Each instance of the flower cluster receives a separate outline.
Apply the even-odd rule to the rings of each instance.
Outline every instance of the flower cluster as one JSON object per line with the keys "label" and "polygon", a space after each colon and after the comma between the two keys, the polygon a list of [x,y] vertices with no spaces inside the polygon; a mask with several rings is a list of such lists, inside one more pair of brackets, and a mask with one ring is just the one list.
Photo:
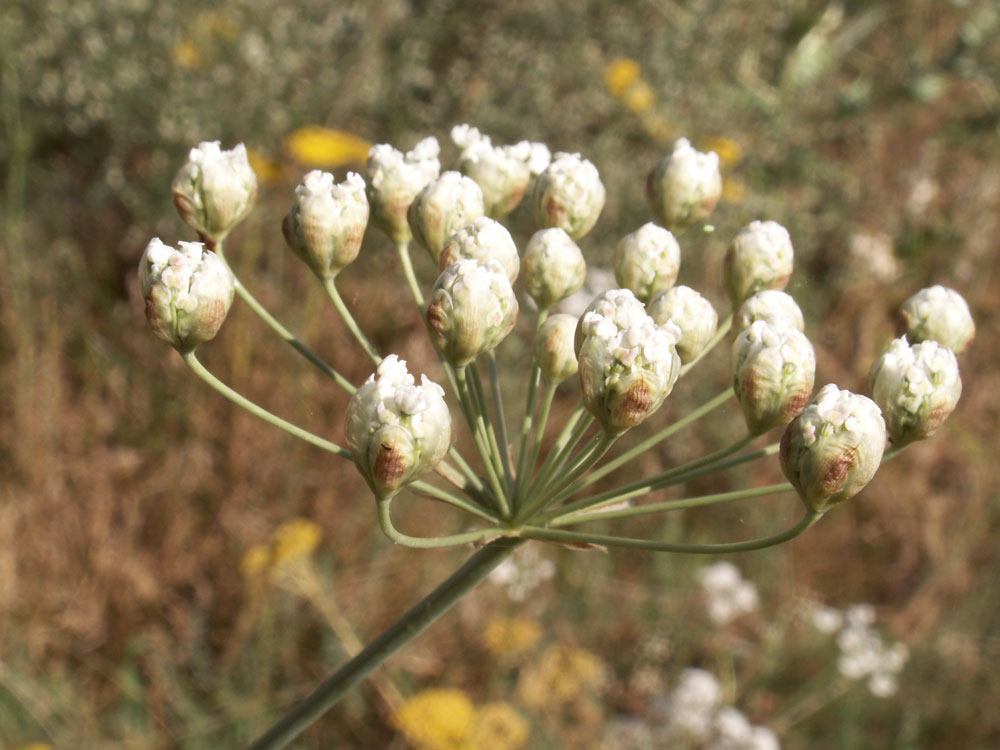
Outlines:
{"label": "flower cluster", "polygon": [[719,625],[725,625],[742,615],[754,612],[758,605],[758,595],[756,587],[751,581],[743,579],[738,568],[732,563],[721,561],[702,568],[698,571],[697,577],[702,590],[710,620]]}

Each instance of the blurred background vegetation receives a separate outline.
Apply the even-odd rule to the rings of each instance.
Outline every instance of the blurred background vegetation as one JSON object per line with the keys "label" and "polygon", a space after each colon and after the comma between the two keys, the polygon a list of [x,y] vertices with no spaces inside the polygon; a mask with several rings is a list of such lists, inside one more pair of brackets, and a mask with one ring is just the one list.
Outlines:
{"label": "blurred background vegetation", "polygon": [[[531,2],[238,0],[211,8],[185,0],[5,0],[0,15],[0,192],[0,748],[236,748],[246,744],[336,664],[456,566],[467,552],[394,549],[377,531],[370,499],[354,469],[244,415],[202,386],[144,325],[134,268],[149,238],[192,239],[172,211],[168,184],[190,148],[202,140],[247,143],[262,183],[257,209],[226,245],[241,278],[277,316],[357,383],[370,369],[306,272],[283,247],[279,226],[297,181],[308,167],[361,170],[368,143],[389,142],[404,149],[467,121],[503,144],[528,139],[585,155],[599,167],[610,197],[597,228],[580,243],[592,267],[607,266],[616,240],[651,218],[642,196],[645,174],[680,135],[722,155],[727,188],[711,233],[687,232],[681,278],[725,309],[718,268],[728,239],[751,218],[775,219],[791,230],[798,261],[791,285],[818,353],[818,381],[861,390],[869,364],[892,336],[897,304],[922,287],[942,282],[967,296],[980,336],[963,360],[964,399],[943,432],[888,464],[864,493],[790,546],[732,558],[759,590],[759,607],[724,626],[707,619],[695,572],[706,560],[619,551],[606,555],[538,547],[522,565],[531,585],[486,584],[298,741],[299,748],[631,747],[609,733],[621,720],[653,721],[656,702],[689,666],[717,674],[728,702],[778,734],[784,748],[983,748],[1000,746],[1000,544],[996,458],[1000,184],[1000,10],[994,0],[785,0],[764,4],[743,0],[535,0]],[[345,400],[238,303],[202,358],[224,380],[274,411],[339,442]],[[342,276],[343,294],[376,344],[434,375],[436,364],[386,238],[371,230],[360,260]],[[837,648],[801,623],[801,601],[874,604],[881,633],[911,649],[897,694],[882,700],[836,679]],[[644,534],[722,540],[773,530],[798,512],[789,496],[642,522]],[[628,468],[645,473],[725,444],[745,428],[731,407]],[[676,418],[726,386],[728,358],[719,350],[696,382],[680,384],[656,420]],[[770,464],[697,482],[688,494],[776,480]],[[419,531],[457,523],[413,501],[402,522]],[[499,350],[510,374],[524,372],[524,335]],[[524,206],[508,222],[520,244],[533,229]],[[569,387],[554,407],[566,412],[577,396]],[[418,258],[418,275],[433,280],[430,259]]]}

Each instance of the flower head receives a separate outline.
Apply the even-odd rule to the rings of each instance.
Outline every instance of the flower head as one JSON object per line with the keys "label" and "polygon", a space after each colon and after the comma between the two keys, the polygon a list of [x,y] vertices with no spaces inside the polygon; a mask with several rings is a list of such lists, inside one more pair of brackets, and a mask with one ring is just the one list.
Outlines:
{"label": "flower head", "polygon": [[407,214],[409,225],[414,238],[430,253],[435,262],[439,261],[442,250],[447,240],[459,230],[484,215],[483,192],[473,180],[454,171],[448,171],[428,184],[419,192],[410,205]]}
{"label": "flower head", "polygon": [[352,396],[348,404],[345,423],[345,433],[350,451],[359,469],[379,498],[388,497],[435,466],[447,452],[451,439],[451,421],[442,388],[422,375],[419,387],[407,370],[406,363],[393,354],[383,359],[376,371]]}
{"label": "flower head", "polygon": [[936,341],[959,354],[965,350],[975,337],[975,325],[968,306],[964,299],[958,292],[940,285],[936,285],[922,290],[905,301],[901,308],[900,313],[907,338],[915,343],[931,340]]}
{"label": "flower head", "polygon": [[483,191],[486,216],[496,219],[510,213],[521,201],[530,183],[532,177],[547,166],[550,156],[546,146],[522,141],[514,145],[493,146],[490,138],[469,125],[459,125],[452,128],[451,138],[462,150],[460,157],[460,168],[462,173],[472,178]]}
{"label": "flower head", "polygon": [[853,497],[873,478],[880,464],[887,438],[885,423],[876,403],[867,398],[829,384],[821,389],[816,398],[786,429],[781,440],[779,456],[783,472],[808,507],[815,512],[824,512],[831,506]]}
{"label": "flower head", "polygon": [[733,346],[732,357],[733,387],[751,434],[758,435],[776,426],[787,423],[802,411],[809,401],[814,385],[816,362],[814,348],[802,332],[789,326],[775,325],[760,320],[753,323],[738,336]]}
{"label": "flower head", "polygon": [[154,238],[147,246],[141,259],[138,276],[148,322],[156,334],[183,353],[194,349],[197,345],[214,337],[224,321],[232,302],[234,291],[234,280],[230,269],[220,257],[205,248],[202,243],[180,241],[177,248],[166,245],[158,238]]}
{"label": "flower head", "polygon": [[448,239],[443,248],[439,260],[439,271],[444,271],[447,267],[464,258],[469,258],[485,263],[490,260],[496,261],[504,270],[512,284],[517,278],[520,268],[520,261],[515,243],[508,230],[501,223],[482,215],[459,230]]}
{"label": "flower head", "polygon": [[537,231],[530,239],[525,249],[523,261],[524,283],[529,294],[541,309],[547,309],[575,293],[582,287],[586,277],[587,267],[581,251],[574,241],[563,229],[555,227]]}
{"label": "flower head", "polygon": [[591,230],[604,206],[606,194],[597,169],[591,162],[576,154],[558,152],[545,170],[537,177],[533,194],[534,210],[536,223],[540,228],[557,227],[563,229],[572,239],[577,240]]}
{"label": "flower head", "polygon": [[435,137],[429,137],[422,140],[405,155],[388,144],[378,144],[369,151],[367,166],[368,181],[367,185],[368,197],[375,222],[396,243],[407,243],[412,237],[407,218],[409,206],[420,191],[440,175],[439,144]]}
{"label": "flower head", "polygon": [[681,330],[681,336],[676,346],[681,362],[685,364],[694,360],[702,353],[716,331],[718,322],[718,315],[711,303],[695,290],[683,285],[670,288],[656,294],[647,304],[647,311],[659,326],[671,321]]}
{"label": "flower head", "polygon": [[886,352],[874,362],[869,374],[869,384],[873,398],[882,410],[890,437],[895,445],[903,445],[911,441],[925,438],[934,433],[953,411],[961,394],[962,386],[957,360],[953,351],[937,341],[929,340],[911,346],[904,337],[893,340]]}
{"label": "flower head", "polygon": [[673,286],[678,276],[681,259],[680,246],[670,231],[650,222],[622,239],[617,245],[614,256],[615,278],[621,287],[630,289],[641,302],[647,302],[657,293]]}
{"label": "flower head", "polygon": [[536,332],[533,348],[534,358],[546,380],[557,385],[578,372],[578,364],[574,348],[574,337],[578,319],[568,314],[555,314],[548,317]]}
{"label": "flower head", "polygon": [[766,289],[784,289],[791,275],[793,266],[793,249],[789,232],[775,221],[753,221],[738,233],[731,244],[724,259],[724,275],[728,292],[734,305],[738,305],[751,295]]}
{"label": "flower head", "polygon": [[509,281],[501,266],[493,260],[482,263],[473,259],[462,259],[445,269],[436,281],[426,313],[428,324],[435,344],[453,366],[460,367],[469,364],[480,354],[493,349],[506,337],[516,322],[518,305]]}
{"label": "flower head", "polygon": [[369,204],[366,196],[364,179],[351,171],[343,183],[335,185],[333,174],[314,170],[305,175],[303,182],[295,190],[295,197],[289,212],[282,224],[283,234],[289,246],[321,280],[333,278],[357,257],[369,216]]}
{"label": "flower head", "polygon": [[235,225],[246,216],[253,204],[257,191],[257,179],[249,163],[245,146],[240,144],[228,151],[221,150],[219,141],[201,143],[190,150],[188,160],[177,173],[172,186],[174,203],[182,219],[204,237],[216,242],[223,240]]}
{"label": "flower head", "polygon": [[687,139],[681,138],[675,142],[672,152],[661,160],[657,166],[650,174],[647,181],[647,195],[652,211],[658,222],[672,232],[678,232],[707,218],[715,208],[722,194],[722,183],[718,155],[713,152],[704,153],[696,151]]}
{"label": "flower head", "polygon": [[791,295],[777,289],[767,289],[756,293],[745,299],[734,314],[733,321],[733,330],[737,333],[742,331],[758,320],[762,320],[773,325],[786,325],[804,332],[805,328],[804,318],[801,310]]}
{"label": "flower head", "polygon": [[639,424],[658,409],[672,389],[679,375],[680,361],[675,346],[681,335],[679,327],[671,323],[658,327],[640,302],[628,289],[610,290],[596,299],[580,319],[575,338],[583,402],[608,433],[619,434]]}

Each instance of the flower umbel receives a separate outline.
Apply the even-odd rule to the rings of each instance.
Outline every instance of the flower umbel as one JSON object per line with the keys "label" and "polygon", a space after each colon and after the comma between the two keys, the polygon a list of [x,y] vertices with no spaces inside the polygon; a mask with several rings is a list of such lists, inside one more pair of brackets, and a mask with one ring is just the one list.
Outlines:
{"label": "flower umbel", "polygon": [[536,224],[541,228],[556,227],[563,229],[572,239],[577,240],[589,232],[596,222],[605,202],[605,189],[596,167],[589,161],[576,154],[558,152],[550,164],[536,179],[533,197]]}
{"label": "flower umbel", "polygon": [[205,238],[215,242],[221,242],[236,224],[246,216],[253,204],[257,191],[257,179],[249,163],[245,146],[240,144],[228,151],[221,150],[219,141],[201,143],[190,151],[188,160],[176,175],[173,184],[174,204],[182,219]]}
{"label": "flower umbel", "polygon": [[672,232],[678,232],[707,218],[714,210],[722,194],[722,183],[718,155],[713,152],[704,153],[696,151],[686,138],[676,140],[672,152],[661,160],[654,170],[650,173],[647,182],[647,196],[654,215],[660,224]]}
{"label": "flower umbel", "polygon": [[370,149],[367,162],[368,194],[373,220],[396,243],[408,242],[412,237],[407,218],[409,206],[420,191],[440,175],[439,144],[435,137],[429,137],[422,140],[410,151],[404,154],[388,144],[378,144]]}
{"label": "flower umbel", "polygon": [[964,299],[958,292],[940,285],[936,285],[922,290],[905,301],[901,307],[900,314],[907,338],[915,343],[931,340],[936,341],[951,349],[957,354],[963,353],[975,337],[975,325],[968,306]]}

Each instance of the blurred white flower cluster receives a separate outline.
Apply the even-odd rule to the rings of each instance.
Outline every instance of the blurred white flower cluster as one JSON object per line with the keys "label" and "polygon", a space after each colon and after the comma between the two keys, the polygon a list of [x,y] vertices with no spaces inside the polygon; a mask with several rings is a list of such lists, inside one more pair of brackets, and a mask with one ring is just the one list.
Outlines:
{"label": "blurred white flower cluster", "polygon": [[730,562],[721,561],[701,568],[696,575],[703,592],[708,615],[713,622],[719,625],[725,625],[742,615],[755,611],[758,606],[758,593],[754,584],[742,578],[739,569]]}
{"label": "blurred white flower cluster", "polygon": [[542,555],[537,545],[524,545],[499,565],[488,577],[490,582],[504,589],[506,594],[511,601],[522,602],[545,582],[553,578],[555,571],[555,563]]}
{"label": "blurred white flower cluster", "polygon": [[868,689],[874,696],[884,698],[894,695],[898,689],[898,675],[906,664],[909,654],[908,648],[903,642],[888,643],[874,626],[876,618],[874,608],[868,604],[853,604],[843,611],[817,603],[809,603],[808,608],[808,618],[813,627],[824,634],[831,635],[836,634],[836,642],[839,652],[837,666],[840,674],[850,680],[867,679]]}
{"label": "blurred white flower cluster", "polygon": [[618,717],[607,723],[600,746],[606,750],[772,750],[778,750],[780,745],[774,733],[766,727],[753,725],[740,710],[724,703],[721,685],[715,676],[706,670],[690,668],[684,670],[676,687],[654,704],[650,719],[645,721],[634,717]]}

